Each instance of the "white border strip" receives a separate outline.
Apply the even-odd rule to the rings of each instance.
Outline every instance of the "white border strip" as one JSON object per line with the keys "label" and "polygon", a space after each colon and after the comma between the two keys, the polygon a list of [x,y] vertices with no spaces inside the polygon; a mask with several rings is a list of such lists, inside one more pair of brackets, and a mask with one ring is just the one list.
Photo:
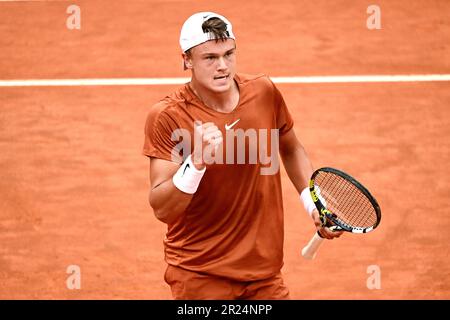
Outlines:
{"label": "white border strip", "polygon": [[150,85],[172,85],[183,84],[189,81],[191,78],[116,78],[112,79],[46,79],[24,80],[0,80],[0,87],[41,86],[127,86]]}
{"label": "white border strip", "polygon": [[[18,80],[0,80],[0,87],[25,87],[48,86],[129,86],[152,85],[179,85],[189,82],[190,78],[111,78],[107,79],[40,79]],[[281,77],[271,77],[273,82],[283,84],[314,83],[362,83],[385,82],[420,82],[443,81],[450,81],[450,74],[431,74],[429,75],[375,75],[341,76],[325,76]]]}
{"label": "white border strip", "polygon": [[341,76],[320,76],[298,77],[275,77],[271,78],[274,82],[279,83],[357,83],[380,82],[419,82],[442,81],[450,81],[450,74],[431,74],[429,75],[375,75]]}

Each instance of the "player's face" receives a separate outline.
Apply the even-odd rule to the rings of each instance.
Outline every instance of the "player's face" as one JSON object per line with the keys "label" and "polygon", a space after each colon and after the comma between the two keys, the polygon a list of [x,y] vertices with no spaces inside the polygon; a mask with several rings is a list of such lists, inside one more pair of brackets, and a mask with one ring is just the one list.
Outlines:
{"label": "player's face", "polygon": [[192,73],[193,77],[197,83],[210,90],[218,93],[230,90],[235,73],[236,63],[235,53],[236,49],[235,41],[232,39],[227,39],[224,41],[216,41],[214,40],[208,41],[191,49],[191,54],[187,62],[188,68],[192,69]]}

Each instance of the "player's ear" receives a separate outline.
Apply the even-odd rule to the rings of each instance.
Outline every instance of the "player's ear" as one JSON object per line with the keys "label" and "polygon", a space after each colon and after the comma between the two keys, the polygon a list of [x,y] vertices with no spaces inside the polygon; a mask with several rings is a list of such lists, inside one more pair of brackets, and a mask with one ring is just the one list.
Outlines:
{"label": "player's ear", "polygon": [[190,54],[188,53],[182,53],[183,63],[183,70],[192,69],[192,59]]}

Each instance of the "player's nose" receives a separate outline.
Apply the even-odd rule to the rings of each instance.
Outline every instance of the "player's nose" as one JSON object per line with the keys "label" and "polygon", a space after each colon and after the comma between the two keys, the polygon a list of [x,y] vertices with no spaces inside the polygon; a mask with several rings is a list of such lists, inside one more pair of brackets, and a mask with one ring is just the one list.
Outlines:
{"label": "player's nose", "polygon": [[218,60],[217,70],[226,70],[228,67],[226,62],[224,58],[225,57],[219,57]]}

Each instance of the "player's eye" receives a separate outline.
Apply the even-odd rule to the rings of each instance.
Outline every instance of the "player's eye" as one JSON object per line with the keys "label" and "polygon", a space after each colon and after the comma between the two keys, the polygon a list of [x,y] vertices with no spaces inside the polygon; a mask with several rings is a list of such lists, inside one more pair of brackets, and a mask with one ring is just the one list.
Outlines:
{"label": "player's eye", "polygon": [[230,51],[226,53],[227,58],[228,57],[234,54],[234,50],[232,51]]}

